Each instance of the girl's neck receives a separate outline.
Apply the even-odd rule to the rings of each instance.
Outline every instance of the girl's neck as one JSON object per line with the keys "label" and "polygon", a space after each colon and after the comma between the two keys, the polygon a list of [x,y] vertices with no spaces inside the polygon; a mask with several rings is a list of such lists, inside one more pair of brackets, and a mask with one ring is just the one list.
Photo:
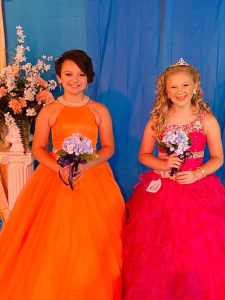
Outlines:
{"label": "girl's neck", "polygon": [[65,101],[74,102],[79,102],[83,100],[84,96],[84,94],[82,93],[76,94],[76,95],[65,93],[61,96],[63,97]]}
{"label": "girl's neck", "polygon": [[191,107],[182,108],[178,107],[171,107],[168,113],[167,118],[167,122],[175,124],[187,124],[195,119],[197,114],[197,111],[195,107],[191,106]]}
{"label": "girl's neck", "polygon": [[63,98],[66,96],[62,95],[64,96],[61,96],[57,98],[60,103],[66,106],[75,107],[79,107],[83,106],[87,104],[89,100],[89,97],[85,95],[82,95],[82,98],[78,100],[78,99],[73,98],[72,100],[68,100],[68,97],[67,99]]}

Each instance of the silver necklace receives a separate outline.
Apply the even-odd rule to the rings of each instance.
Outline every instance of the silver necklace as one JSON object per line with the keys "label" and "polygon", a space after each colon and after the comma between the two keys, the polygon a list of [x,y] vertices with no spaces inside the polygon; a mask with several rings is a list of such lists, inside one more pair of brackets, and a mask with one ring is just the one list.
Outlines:
{"label": "silver necklace", "polygon": [[83,106],[89,101],[89,97],[85,95],[84,95],[81,101],[80,102],[76,102],[68,101],[63,98],[63,96],[58,97],[57,100],[64,105],[74,107],[79,107]]}

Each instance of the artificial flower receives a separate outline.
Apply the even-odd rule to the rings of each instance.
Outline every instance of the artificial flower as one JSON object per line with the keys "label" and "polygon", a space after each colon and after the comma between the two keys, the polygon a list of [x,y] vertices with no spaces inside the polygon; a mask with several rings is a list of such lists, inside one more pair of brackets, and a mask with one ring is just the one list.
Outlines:
{"label": "artificial flower", "polygon": [[[187,158],[192,156],[192,154],[190,151],[186,151],[190,148],[192,140],[191,139],[184,131],[180,130],[175,130],[173,131],[169,131],[163,136],[162,140],[159,144],[160,146],[166,150],[167,155],[170,155],[174,153],[179,157],[179,159],[184,161]],[[179,170],[178,168],[172,168],[169,172],[170,176],[172,176],[176,174]]]}
{"label": "artificial flower", "polygon": [[59,157],[56,162],[62,167],[69,167],[69,174],[66,182],[59,172],[59,175],[64,184],[69,185],[72,191],[76,185],[76,181],[75,178],[78,174],[78,168],[79,164],[84,164],[88,162],[86,161],[92,160],[98,158],[98,156],[95,151],[93,147],[92,142],[89,138],[82,135],[78,133],[75,133],[70,136],[64,139],[62,145],[62,149],[58,151]]}
{"label": "artificial flower", "polygon": [[26,52],[30,51],[29,47],[23,45],[25,41],[25,36],[23,33],[23,29],[19,24],[16,28],[17,40],[18,44],[16,48],[16,54],[12,59],[12,63],[8,65],[0,70],[0,129],[5,124],[9,126],[13,121],[8,122],[9,116],[14,120],[15,125],[17,125],[19,129],[25,152],[27,152],[29,140],[29,131],[30,127],[34,121],[42,106],[54,100],[51,90],[54,90],[56,86],[56,82],[52,80],[47,81],[42,78],[42,74],[50,69],[50,64],[48,63],[54,59],[50,56],[43,55],[42,59],[38,59],[36,64],[33,64],[27,61]]}

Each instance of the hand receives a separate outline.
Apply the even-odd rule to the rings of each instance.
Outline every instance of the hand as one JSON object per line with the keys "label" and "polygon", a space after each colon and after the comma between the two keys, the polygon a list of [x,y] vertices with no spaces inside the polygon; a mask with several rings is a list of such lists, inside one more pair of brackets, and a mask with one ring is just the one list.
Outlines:
{"label": "hand", "polygon": [[188,184],[193,183],[199,179],[195,172],[193,171],[182,171],[177,173],[175,179],[176,177],[176,181],[180,184]]}
{"label": "hand", "polygon": [[84,174],[87,171],[92,167],[94,166],[94,161],[88,161],[87,163],[83,164],[79,164],[78,167],[77,175],[75,176],[75,180],[80,179],[81,179],[81,178]]}
{"label": "hand", "polygon": [[70,168],[71,165],[67,165],[66,167],[61,167],[60,165],[59,170],[59,172],[62,178],[65,182],[68,182],[68,179]]}
{"label": "hand", "polygon": [[173,168],[175,168],[179,169],[181,165],[182,161],[183,160],[180,160],[176,154],[171,154],[170,157],[169,155],[167,160],[164,160],[164,168],[162,169],[167,170],[169,170]]}
{"label": "hand", "polygon": [[5,222],[8,220],[10,213],[11,212],[9,208],[5,208],[7,209],[0,209],[0,217],[4,223]]}

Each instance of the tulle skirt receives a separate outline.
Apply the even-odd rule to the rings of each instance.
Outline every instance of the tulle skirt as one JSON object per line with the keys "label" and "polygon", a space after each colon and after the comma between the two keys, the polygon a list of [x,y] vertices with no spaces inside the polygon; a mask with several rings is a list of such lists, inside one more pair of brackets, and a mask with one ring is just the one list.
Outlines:
{"label": "tulle skirt", "polygon": [[0,235],[0,300],[83,300],[92,299],[96,300],[105,299],[121,300],[122,239],[124,216],[124,201],[108,164],[104,163],[91,169],[85,173],[74,191],[60,181],[56,173],[41,165],[36,170],[18,200],[8,222]]}
{"label": "tulle skirt", "polygon": [[140,181],[127,205],[128,213],[128,218],[125,234],[123,274],[124,284],[124,300],[220,300],[225,299],[225,188],[217,177],[211,175],[197,182],[187,185],[181,185],[170,179],[161,179],[162,187],[155,193],[145,191],[152,180],[158,180],[159,176],[152,171],[141,175]]}

